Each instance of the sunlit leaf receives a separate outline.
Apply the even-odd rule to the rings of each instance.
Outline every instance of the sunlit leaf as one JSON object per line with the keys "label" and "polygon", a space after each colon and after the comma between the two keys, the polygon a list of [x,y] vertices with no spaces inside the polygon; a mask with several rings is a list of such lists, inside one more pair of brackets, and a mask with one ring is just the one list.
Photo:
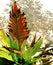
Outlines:
{"label": "sunlit leaf", "polygon": [[22,46],[21,45],[22,53],[24,53],[26,44],[27,42],[27,40],[24,40]]}
{"label": "sunlit leaf", "polygon": [[[39,50],[42,43],[42,39],[41,37],[33,47],[30,47],[26,50],[25,51],[26,41],[24,41],[22,48],[23,54],[22,52],[23,56],[23,57],[25,60],[26,61],[30,63],[34,60],[34,62],[39,59],[41,58],[37,58],[37,60],[35,57],[35,61],[32,57],[37,51],[38,53],[38,49]],[[23,50],[24,50],[24,51],[23,52]]]}
{"label": "sunlit leaf", "polygon": [[11,57],[10,52],[8,52],[5,50],[0,49],[0,57],[13,61],[12,56]]}
{"label": "sunlit leaf", "polygon": [[10,45],[10,40],[7,36],[5,32],[1,29],[0,30],[0,42],[5,46],[9,47]]}
{"label": "sunlit leaf", "polygon": [[43,39],[41,37],[35,44],[33,48],[32,55],[33,55],[38,51],[39,51],[40,48],[43,42]]}
{"label": "sunlit leaf", "polygon": [[[1,37],[0,37],[0,41],[2,45],[7,47],[14,48],[18,50],[19,50],[19,47],[18,42],[14,41],[10,35],[6,36],[8,35],[2,30],[0,30],[0,36],[3,36]],[[13,60],[14,62],[18,63],[18,59],[19,55],[15,54],[10,51],[9,51],[4,48],[0,47],[0,57],[2,57],[9,60]]]}

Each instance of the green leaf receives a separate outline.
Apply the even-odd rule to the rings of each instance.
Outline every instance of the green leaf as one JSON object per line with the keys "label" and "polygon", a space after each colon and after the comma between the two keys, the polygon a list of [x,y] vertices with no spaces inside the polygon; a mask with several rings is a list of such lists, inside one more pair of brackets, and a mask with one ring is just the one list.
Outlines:
{"label": "green leaf", "polygon": [[[10,44],[10,48],[14,48],[18,50],[19,50],[19,47],[18,42],[14,41],[10,35],[9,34]],[[21,56],[18,54],[10,53],[11,57],[12,55],[13,60],[17,65],[18,62],[18,58]]]}
{"label": "green leaf", "polygon": [[17,65],[18,62],[18,56],[16,54],[12,53],[10,53],[11,56],[13,60]]}
{"label": "green leaf", "polygon": [[0,30],[0,42],[4,44],[2,45],[9,47],[10,45],[10,40],[7,36],[5,32],[1,29]]}
{"label": "green leaf", "polygon": [[[19,47],[18,42],[14,41],[10,35],[9,34],[10,42],[10,46],[11,48],[15,48],[15,49],[19,50]],[[18,63],[18,58],[21,56],[18,54],[11,53],[10,55],[11,55],[13,59],[16,64]]]}
{"label": "green leaf", "polygon": [[18,42],[14,41],[10,35],[9,34],[9,38],[6,33],[1,29],[0,32],[0,41],[3,45],[4,46],[13,48],[18,49],[19,49],[19,47]]}
{"label": "green leaf", "polygon": [[[29,47],[26,51],[25,49],[26,43],[26,39],[23,43],[22,48],[23,53],[22,51],[23,58],[24,58],[26,62],[31,63],[34,59],[32,57],[37,51],[38,53],[38,49],[39,50],[43,40],[42,39],[41,37],[33,47]],[[35,62],[35,61],[34,60],[34,62]]]}
{"label": "green leaf", "polygon": [[[19,47],[18,42],[14,41],[10,35],[8,37],[7,34],[2,30],[0,30],[0,41],[2,45],[7,47],[14,48],[18,50],[19,50]],[[7,58],[5,59],[12,60],[17,64],[18,62],[19,55],[17,54],[15,54],[9,51],[4,50],[6,49],[0,48],[0,57]]]}
{"label": "green leaf", "polygon": [[14,41],[10,35],[9,36],[10,42],[10,46],[11,48],[15,48],[15,49],[19,50],[19,46],[17,41],[16,43],[15,39]]}
{"label": "green leaf", "polygon": [[38,52],[42,44],[43,40],[41,37],[35,44],[32,51],[31,55],[33,55],[37,52]]}
{"label": "green leaf", "polygon": [[25,45],[26,47],[27,40],[24,40],[24,41],[21,47],[22,51],[22,55],[26,62],[28,62],[29,59],[30,61],[30,55],[29,54],[31,53],[29,53],[31,49],[32,48],[30,48],[26,50],[25,49]]}
{"label": "green leaf", "polygon": [[26,44],[27,43],[27,39],[26,41],[25,39],[21,47],[22,53],[24,53]]}
{"label": "green leaf", "polygon": [[10,52],[4,48],[2,47],[0,47],[0,51],[1,50],[9,54]]}
{"label": "green leaf", "polygon": [[0,49],[0,57],[13,61],[13,60],[11,56],[9,51]]}

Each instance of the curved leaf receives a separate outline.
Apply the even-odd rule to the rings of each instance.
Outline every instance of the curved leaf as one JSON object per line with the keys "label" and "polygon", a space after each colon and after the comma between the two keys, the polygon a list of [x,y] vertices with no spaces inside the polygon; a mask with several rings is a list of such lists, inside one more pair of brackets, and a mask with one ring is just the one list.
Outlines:
{"label": "curved leaf", "polygon": [[11,57],[10,52],[7,52],[7,50],[0,49],[0,57],[7,59],[11,61],[13,61],[12,56]]}
{"label": "curved leaf", "polygon": [[4,45],[2,46],[6,46],[9,47],[10,45],[10,40],[7,36],[5,32],[1,29],[0,30],[0,42]]}
{"label": "curved leaf", "polygon": [[[23,54],[22,52],[23,56],[23,57],[27,63],[28,61],[29,63],[34,62],[39,59],[41,59],[39,58],[37,59],[36,57],[35,59],[31,57],[34,55],[37,51],[38,53],[38,49],[39,50],[43,40],[42,39],[41,37],[33,47],[30,47],[26,50],[25,51],[26,41],[24,41],[22,48]],[[23,52],[23,50],[24,50],[24,51]],[[34,60],[34,61],[33,62],[33,60]]]}

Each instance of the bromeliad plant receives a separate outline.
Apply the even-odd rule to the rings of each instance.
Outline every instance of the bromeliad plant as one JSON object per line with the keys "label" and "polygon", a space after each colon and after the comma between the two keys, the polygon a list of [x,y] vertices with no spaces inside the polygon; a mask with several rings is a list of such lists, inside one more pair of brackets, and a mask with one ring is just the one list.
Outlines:
{"label": "bromeliad plant", "polygon": [[[26,14],[22,13],[21,12],[19,8],[16,12],[15,14],[12,8],[12,12],[11,10],[10,15],[9,29],[9,33],[8,34],[6,33],[1,29],[0,30],[0,46],[1,44],[0,51],[0,57],[4,58],[13,62],[15,63],[12,65],[28,65],[33,63],[39,60],[42,60],[42,57],[40,55],[36,57],[33,57],[35,53],[36,54],[40,49],[40,47],[43,41],[44,40],[40,37],[36,43],[33,41],[32,44],[33,46],[28,47],[26,46],[27,44],[28,30],[27,26],[26,17],[24,15]],[[34,43],[35,43],[35,44],[34,45]]]}
{"label": "bromeliad plant", "polygon": [[2,47],[0,47],[0,57],[7,59],[13,62],[14,62],[15,65],[21,65],[19,64],[28,65],[34,62],[35,62],[40,59],[42,58],[39,57],[35,58],[31,57],[39,50],[43,40],[40,38],[36,43],[36,45],[35,43],[33,47],[26,48],[28,49],[26,51],[25,48],[27,43],[28,31],[27,25],[26,18],[24,15],[26,14],[22,13],[21,12],[19,8],[15,14],[12,9],[11,13],[10,11],[10,16],[9,29],[9,34],[6,34],[1,28],[0,31],[0,43]]}

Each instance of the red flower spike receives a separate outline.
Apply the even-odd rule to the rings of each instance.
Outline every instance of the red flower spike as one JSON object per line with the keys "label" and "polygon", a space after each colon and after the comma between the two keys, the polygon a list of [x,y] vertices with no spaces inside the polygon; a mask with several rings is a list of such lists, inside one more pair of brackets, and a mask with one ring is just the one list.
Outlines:
{"label": "red flower spike", "polygon": [[27,25],[26,18],[23,16],[26,14],[22,13],[21,12],[19,8],[16,13],[13,13],[14,10],[11,11],[10,16],[9,31],[10,33],[13,38],[13,39],[18,40],[20,46],[21,44],[22,46],[22,43],[26,38],[28,36]]}

